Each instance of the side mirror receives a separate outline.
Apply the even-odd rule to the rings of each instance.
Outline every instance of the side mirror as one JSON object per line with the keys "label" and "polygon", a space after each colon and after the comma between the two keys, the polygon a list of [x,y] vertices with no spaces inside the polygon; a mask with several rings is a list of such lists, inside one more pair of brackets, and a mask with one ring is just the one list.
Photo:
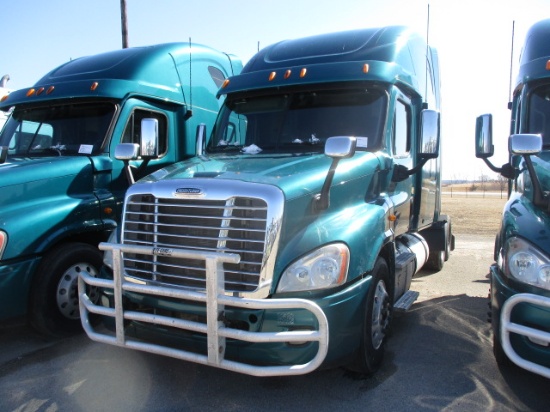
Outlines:
{"label": "side mirror", "polygon": [[494,155],[494,147],[492,141],[492,114],[485,114],[480,116],[476,120],[476,126],[475,147],[476,157],[479,158],[486,159]]}
{"label": "side mirror", "polygon": [[140,140],[141,152],[141,156],[145,158],[151,158],[158,157],[158,143],[159,139],[158,124],[158,119],[152,118],[145,118],[141,120],[141,131]]}
{"label": "side mirror", "polygon": [[135,160],[138,158],[140,146],[136,143],[121,143],[116,146],[115,151],[115,158],[124,162],[124,169],[129,185],[133,185],[135,183],[135,179],[133,174],[131,165],[129,164],[130,160]]}
{"label": "side mirror", "polygon": [[515,134],[510,136],[508,141],[509,149],[510,153],[517,155],[536,155],[542,151],[542,138],[540,134]]}
{"label": "side mirror", "polygon": [[357,144],[357,138],[350,136],[335,136],[327,138],[325,145],[325,155],[333,159],[326,177],[320,194],[314,197],[313,210],[317,212],[328,209],[330,202],[330,189],[334,176],[337,165],[341,159],[352,157],[355,153]]}
{"label": "side mirror", "polygon": [[430,159],[437,158],[439,154],[440,126],[440,112],[433,110],[423,110],[421,117],[421,146],[419,156],[424,159]]}
{"label": "side mirror", "polygon": [[494,155],[494,148],[492,140],[492,114],[483,114],[485,115],[478,116],[476,120],[475,143],[475,152],[477,158],[481,158],[492,171],[499,174],[508,179],[513,179],[516,175],[516,171],[510,163],[506,163],[499,168],[492,164],[488,159],[490,157]]}

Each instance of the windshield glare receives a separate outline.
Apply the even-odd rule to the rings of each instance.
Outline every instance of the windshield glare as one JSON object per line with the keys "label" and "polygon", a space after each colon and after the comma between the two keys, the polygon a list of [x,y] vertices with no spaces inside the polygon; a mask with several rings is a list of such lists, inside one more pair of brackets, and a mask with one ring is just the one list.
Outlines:
{"label": "windshield glare", "polygon": [[368,138],[366,150],[375,151],[382,147],[382,140],[387,104],[387,96],[384,90],[346,89],[340,90],[297,91],[266,96],[236,97],[228,96],[218,118],[207,147],[207,153],[241,151],[252,154],[263,152],[272,153],[284,153],[323,152],[326,139],[332,136],[359,136]]}
{"label": "windshield glare", "polygon": [[15,108],[0,136],[0,146],[8,146],[8,156],[50,155],[54,153],[58,155],[91,154],[97,153],[100,149],[115,112],[115,104],[103,102],[101,103],[85,103],[21,109]]}

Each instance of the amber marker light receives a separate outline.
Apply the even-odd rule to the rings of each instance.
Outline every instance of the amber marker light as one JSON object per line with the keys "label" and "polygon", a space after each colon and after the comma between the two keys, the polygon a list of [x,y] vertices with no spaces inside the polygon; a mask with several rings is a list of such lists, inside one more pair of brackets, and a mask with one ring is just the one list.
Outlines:
{"label": "amber marker light", "polygon": [[49,94],[53,92],[55,88],[54,86],[50,86],[46,92],[46,94]]}
{"label": "amber marker light", "polygon": [[289,69],[288,71],[287,69],[284,75],[284,79],[288,79],[291,75],[291,70]]}
{"label": "amber marker light", "polygon": [[39,95],[44,91],[44,87],[40,87],[37,91],[36,94]]}
{"label": "amber marker light", "polygon": [[0,100],[2,102],[6,101],[7,100],[9,95],[4,95]]}
{"label": "amber marker light", "polygon": [[106,215],[111,215],[113,211],[113,209],[109,207],[105,207],[103,210]]}
{"label": "amber marker light", "polygon": [[221,87],[222,89],[228,86],[230,82],[230,80],[229,79],[225,79],[224,82],[223,82]]}
{"label": "amber marker light", "polygon": [[35,94],[35,90],[36,89],[32,88],[28,90],[26,94],[27,97],[29,97]]}
{"label": "amber marker light", "polygon": [[365,73],[365,74],[369,72],[369,64],[367,63],[366,62],[363,66],[363,73]]}
{"label": "amber marker light", "polygon": [[305,77],[307,73],[307,69],[306,68],[302,68],[300,72],[300,76],[301,78]]}
{"label": "amber marker light", "polygon": [[90,88],[91,91],[95,91],[98,88],[99,84],[98,82],[93,82]]}
{"label": "amber marker light", "polygon": [[395,216],[397,215],[391,214],[388,216],[388,220],[391,222],[392,222],[396,221],[397,217]]}
{"label": "amber marker light", "polygon": [[549,59],[546,63],[546,70],[550,70],[550,61]]}
{"label": "amber marker light", "polygon": [[269,81],[273,81],[274,80],[276,76],[276,72],[271,72],[268,79]]}

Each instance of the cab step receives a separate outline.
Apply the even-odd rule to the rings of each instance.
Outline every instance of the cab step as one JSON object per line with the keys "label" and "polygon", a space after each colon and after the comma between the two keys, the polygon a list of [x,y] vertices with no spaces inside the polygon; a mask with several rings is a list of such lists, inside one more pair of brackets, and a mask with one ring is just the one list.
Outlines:
{"label": "cab step", "polygon": [[417,299],[419,295],[419,292],[410,290],[408,290],[408,291],[404,293],[398,301],[394,304],[393,309],[396,311],[403,312],[408,310]]}

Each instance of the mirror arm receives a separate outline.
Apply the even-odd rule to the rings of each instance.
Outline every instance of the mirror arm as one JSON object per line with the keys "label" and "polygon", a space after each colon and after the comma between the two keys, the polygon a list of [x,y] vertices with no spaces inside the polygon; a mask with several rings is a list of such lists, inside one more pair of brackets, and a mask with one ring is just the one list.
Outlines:
{"label": "mirror arm", "polygon": [[328,209],[330,202],[330,187],[332,183],[337,165],[338,165],[340,158],[333,158],[330,168],[328,172],[322,188],[321,193],[315,196],[313,204],[313,208],[315,212],[317,212]]}
{"label": "mirror arm", "polygon": [[499,168],[492,164],[488,159],[484,157],[482,159],[491,170],[496,173],[501,174],[502,174],[502,168]]}
{"label": "mirror arm", "polygon": [[7,158],[8,151],[8,147],[6,146],[1,146],[0,149],[0,164],[6,163],[5,162]]}
{"label": "mirror arm", "polygon": [[491,170],[496,173],[500,174],[504,177],[508,179],[513,179],[517,176],[517,172],[515,168],[509,163],[504,164],[499,168],[492,164],[488,159],[489,158],[482,158],[482,159]]}
{"label": "mirror arm", "polygon": [[131,165],[129,164],[129,160],[124,160],[124,170],[128,181],[130,186],[132,186],[135,182],[134,176],[133,174]]}
{"label": "mirror arm", "polygon": [[398,182],[402,181],[421,170],[422,168],[430,158],[426,157],[421,160],[415,167],[409,170],[406,166],[401,165],[397,164],[394,167],[392,178],[392,182]]}

